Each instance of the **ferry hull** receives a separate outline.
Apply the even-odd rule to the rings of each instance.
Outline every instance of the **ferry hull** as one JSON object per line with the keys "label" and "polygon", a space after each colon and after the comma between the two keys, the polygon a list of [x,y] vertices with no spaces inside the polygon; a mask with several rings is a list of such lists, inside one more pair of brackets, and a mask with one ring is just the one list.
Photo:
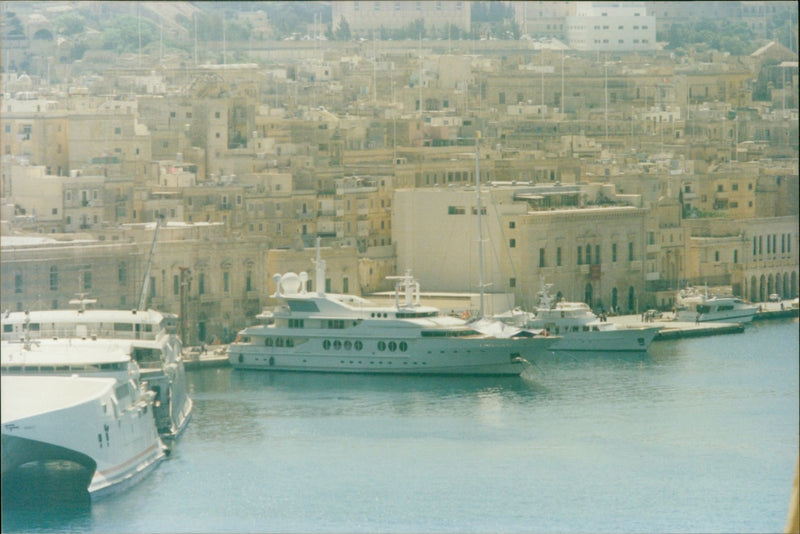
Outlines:
{"label": "ferry hull", "polygon": [[153,469],[165,456],[165,448],[158,436],[150,404],[145,401],[129,402],[114,395],[123,388],[114,378],[2,376],[2,472],[4,480],[11,476],[17,480],[26,473],[26,466],[38,465],[45,469],[52,468],[78,467],[87,474],[82,478],[82,490],[88,491],[93,501],[125,489]]}

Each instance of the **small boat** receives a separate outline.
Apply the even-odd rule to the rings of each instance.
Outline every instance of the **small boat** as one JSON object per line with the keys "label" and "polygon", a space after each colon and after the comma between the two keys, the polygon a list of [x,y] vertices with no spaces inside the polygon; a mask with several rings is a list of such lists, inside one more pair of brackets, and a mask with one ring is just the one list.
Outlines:
{"label": "small boat", "polygon": [[[123,490],[140,480],[164,459],[167,449],[158,435],[152,408],[154,395],[133,378],[118,380],[111,376],[4,375],[0,379],[2,434],[2,475],[4,492],[12,492],[28,478],[37,480],[42,472],[59,473],[63,476],[49,478],[69,485],[69,489],[78,492],[88,492],[93,501]],[[12,479],[15,484],[5,484]]]}
{"label": "small boat", "polygon": [[2,340],[10,342],[21,342],[26,338],[32,341],[49,340],[67,344],[82,340],[109,341],[115,346],[122,342],[129,348],[130,355],[137,364],[142,378],[156,394],[154,404],[159,432],[164,439],[173,439],[184,429],[189,420],[192,408],[192,401],[188,394],[182,354],[182,345],[176,333],[177,316],[152,310],[125,310],[89,309],[87,305],[94,304],[94,300],[81,297],[69,303],[78,305],[78,309],[14,312],[7,312],[2,315]]}
{"label": "small boat", "polygon": [[445,316],[435,307],[419,305],[419,285],[410,274],[397,277],[394,306],[378,305],[358,296],[324,292],[325,266],[317,245],[315,292],[306,291],[307,273],[275,275],[277,290],[274,297],[283,303],[267,314],[261,314],[269,323],[252,326],[240,331],[235,342],[229,346],[229,361],[233,367],[243,369],[353,373],[408,374],[509,375],[520,375],[529,364],[526,358],[535,358],[557,340],[542,336],[534,342],[527,338],[501,338],[481,333],[461,318]]}
{"label": "small boat", "polygon": [[661,327],[657,326],[644,326],[622,327],[597,316],[586,303],[558,300],[550,294],[551,284],[545,284],[543,280],[538,296],[539,301],[534,314],[517,309],[496,317],[520,328],[543,330],[552,335],[562,336],[552,347],[552,350],[563,351],[616,352],[642,352],[647,350]]}
{"label": "small boat", "polygon": [[707,289],[702,292],[695,289],[685,289],[680,291],[676,300],[676,313],[678,320],[689,322],[726,322],[749,323],[760,309],[757,305],[746,302],[741,298],[730,295],[709,296]]}

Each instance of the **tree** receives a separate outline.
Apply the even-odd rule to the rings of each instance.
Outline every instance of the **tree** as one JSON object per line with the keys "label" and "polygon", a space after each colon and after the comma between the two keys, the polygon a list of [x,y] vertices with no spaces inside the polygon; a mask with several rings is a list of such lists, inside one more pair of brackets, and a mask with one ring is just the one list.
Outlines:
{"label": "tree", "polygon": [[351,31],[348,23],[346,19],[342,17],[337,28],[335,32],[335,36],[336,40],[343,41],[347,41],[351,39]]}
{"label": "tree", "polygon": [[70,36],[78,34],[84,31],[85,27],[85,21],[84,17],[76,13],[67,13],[60,16],[53,22],[57,33],[67,36]]}

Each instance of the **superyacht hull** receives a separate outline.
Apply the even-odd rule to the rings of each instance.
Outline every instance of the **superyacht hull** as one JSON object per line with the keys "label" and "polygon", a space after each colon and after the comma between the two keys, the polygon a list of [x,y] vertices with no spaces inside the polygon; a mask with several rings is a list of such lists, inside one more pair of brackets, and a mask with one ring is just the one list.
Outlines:
{"label": "superyacht hull", "polygon": [[233,367],[243,369],[261,369],[275,371],[396,374],[485,375],[520,375],[529,364],[526,358],[546,350],[550,343],[547,339],[533,341],[529,339],[489,340],[388,340],[359,337],[355,339],[312,339],[292,347],[267,347],[250,344],[232,344],[229,349],[229,360]]}

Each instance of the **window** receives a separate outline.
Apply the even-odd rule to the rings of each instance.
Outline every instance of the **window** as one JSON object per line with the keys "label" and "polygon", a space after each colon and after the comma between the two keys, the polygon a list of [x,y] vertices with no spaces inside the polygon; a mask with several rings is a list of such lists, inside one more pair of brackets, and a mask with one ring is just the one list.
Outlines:
{"label": "window", "polygon": [[578,246],[577,249],[577,265],[581,265],[582,263],[582,246]]}
{"label": "window", "polygon": [[738,191],[738,184],[734,183],[733,185],[732,183],[731,189],[732,187],[732,191]]}
{"label": "window", "polygon": [[180,289],[180,280],[179,275],[173,275],[173,295],[179,295]]}
{"label": "window", "polygon": [[715,251],[714,256],[715,259],[714,260],[715,262],[719,262],[719,260],[720,256],[719,251]]}
{"label": "window", "polygon": [[590,264],[592,263],[591,254],[591,245],[586,244],[586,264]]}
{"label": "window", "polygon": [[634,261],[634,243],[629,241],[628,246],[628,260],[630,261]]}
{"label": "window", "polygon": [[156,277],[151,277],[150,280],[150,288],[149,286],[150,292],[150,297],[152,298],[156,297]]}
{"label": "window", "polygon": [[557,247],[556,254],[556,265],[560,267],[562,264],[562,254],[561,247]]}
{"label": "window", "polygon": [[114,133],[118,135],[122,134],[121,133],[121,129],[120,127],[116,127],[114,130]]}
{"label": "window", "polygon": [[23,276],[21,272],[17,272],[16,274],[15,272],[15,293],[22,293],[23,291]]}
{"label": "window", "polygon": [[88,290],[92,288],[92,272],[89,270],[87,270],[83,272],[83,288],[84,290]]}
{"label": "window", "polygon": [[515,229],[515,221],[510,221],[509,224],[509,228],[511,229]]}
{"label": "window", "polygon": [[510,278],[509,281],[509,287],[512,288],[516,287],[516,278]]}
{"label": "window", "polygon": [[227,294],[230,290],[230,274],[228,271],[224,271],[226,272],[223,272],[223,291]]}
{"label": "window", "polygon": [[509,247],[511,248],[515,248],[515,246],[516,242],[514,238],[513,238],[509,240]]}
{"label": "window", "polygon": [[738,251],[736,248],[733,252],[733,262],[734,264],[738,263]]}
{"label": "window", "polygon": [[200,273],[198,279],[198,294],[201,295],[205,294],[205,275],[204,273]]}
{"label": "window", "polygon": [[245,288],[248,292],[252,291],[252,271],[248,270],[246,273],[246,277]]}
{"label": "window", "polygon": [[121,262],[118,266],[118,282],[121,286],[127,284],[127,265],[125,262]]}
{"label": "window", "polygon": [[58,267],[54,266],[50,266],[50,274],[49,278],[50,288],[51,291],[58,291]]}
{"label": "window", "polygon": [[539,251],[539,267],[544,267],[546,266],[545,261],[545,248],[540,248]]}

